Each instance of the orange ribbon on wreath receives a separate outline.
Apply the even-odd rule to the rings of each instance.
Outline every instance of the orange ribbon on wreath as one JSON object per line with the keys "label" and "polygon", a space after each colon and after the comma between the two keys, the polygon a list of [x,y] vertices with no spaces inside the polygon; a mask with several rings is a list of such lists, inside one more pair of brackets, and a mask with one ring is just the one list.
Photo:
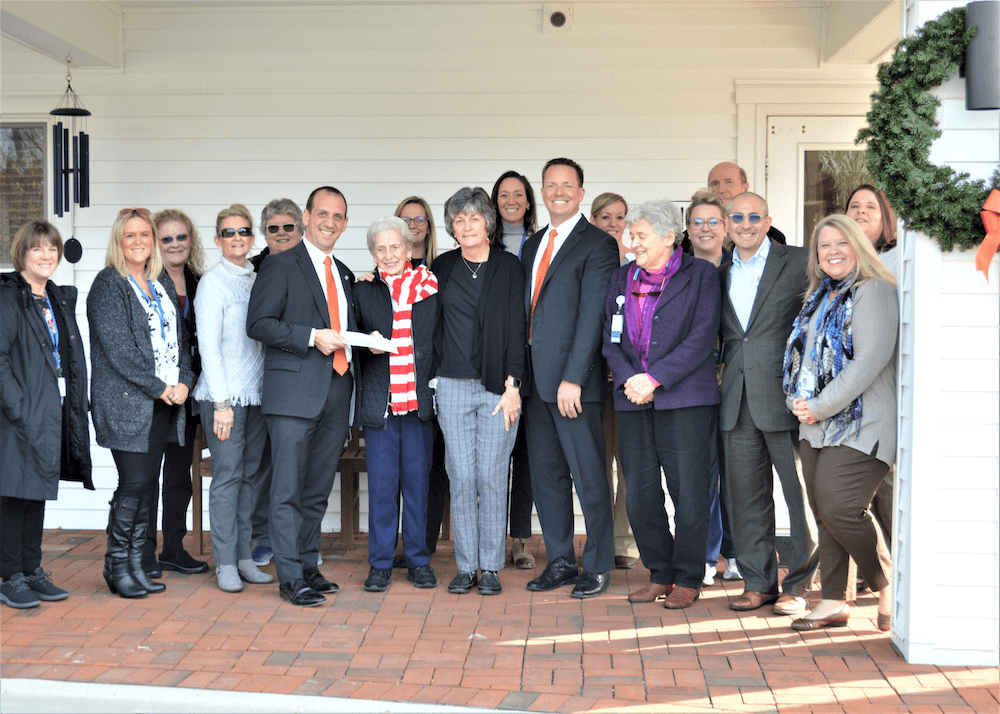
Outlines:
{"label": "orange ribbon on wreath", "polygon": [[977,252],[976,259],[976,269],[984,274],[987,280],[990,264],[1000,245],[1000,190],[993,189],[983,204],[981,215],[986,232],[986,235]]}

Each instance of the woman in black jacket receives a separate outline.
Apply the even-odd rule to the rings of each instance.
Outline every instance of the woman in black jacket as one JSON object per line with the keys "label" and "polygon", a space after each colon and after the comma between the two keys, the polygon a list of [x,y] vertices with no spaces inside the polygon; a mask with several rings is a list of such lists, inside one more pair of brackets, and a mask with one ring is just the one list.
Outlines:
{"label": "woman in black jacket", "polygon": [[515,255],[490,245],[489,237],[498,219],[489,194],[479,188],[462,188],[445,203],[445,226],[461,247],[437,257],[433,266],[440,284],[441,315],[435,340],[438,419],[446,441],[446,463],[450,481],[452,521],[458,573],[449,585],[449,593],[467,593],[478,585],[480,595],[499,595],[501,586],[497,573],[504,566],[507,517],[508,469],[521,409],[521,384],[526,381],[524,271]]}
{"label": "woman in black jacket", "polygon": [[87,302],[91,342],[93,420],[98,444],[112,450],[120,481],[111,504],[104,576],[111,591],[129,599],[164,591],[165,585],[151,580],[141,566],[148,525],[150,504],[148,496],[150,481],[157,478],[166,441],[184,442],[185,414],[182,408],[193,382],[187,334],[172,280],[157,281],[162,269],[162,260],[155,246],[155,229],[148,208],[126,208],[121,211],[112,227],[105,268],[94,279]]}
{"label": "woman in black jacket", "polygon": [[397,351],[391,354],[375,349],[358,351],[361,367],[360,423],[365,429],[366,455],[369,483],[369,551],[370,573],[363,588],[368,591],[385,591],[391,583],[400,494],[403,501],[402,534],[409,579],[418,587],[432,588],[438,584],[431,568],[426,536],[428,479],[433,447],[433,395],[428,384],[434,373],[433,339],[438,319],[437,279],[425,266],[412,267],[413,235],[401,217],[386,217],[373,222],[367,233],[368,247],[377,265],[372,282],[360,281],[354,286],[359,330],[392,339]]}
{"label": "woman in black jacket", "polygon": [[49,280],[63,254],[63,242],[55,227],[44,221],[30,221],[17,232],[10,252],[16,272],[5,274],[0,279],[0,493],[0,521],[3,527],[0,543],[0,601],[18,609],[38,606],[40,600],[55,601],[67,598],[69,593],[51,583],[40,565],[45,501],[57,499],[59,479],[80,482],[92,491],[87,394],[87,367],[75,313],[77,290],[71,286],[59,287]]}

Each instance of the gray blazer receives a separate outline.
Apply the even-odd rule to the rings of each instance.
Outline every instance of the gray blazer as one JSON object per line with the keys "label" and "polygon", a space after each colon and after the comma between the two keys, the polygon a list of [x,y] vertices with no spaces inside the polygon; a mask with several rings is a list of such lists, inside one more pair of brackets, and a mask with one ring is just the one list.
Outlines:
{"label": "gray blazer", "polygon": [[799,421],[787,410],[782,385],[784,350],[794,321],[800,310],[807,281],[808,251],[803,248],[772,243],[745,332],[742,327],[729,296],[729,272],[732,265],[732,257],[723,262],[719,270],[722,294],[721,332],[724,368],[721,388],[720,427],[724,431],[735,429],[744,390],[747,396],[748,406],[756,427],[762,431],[783,431],[797,429]]}
{"label": "gray blazer", "polygon": [[[166,389],[167,384],[155,376],[153,354],[146,312],[130,285],[113,267],[106,267],[95,278],[87,299],[87,313],[90,326],[92,372],[91,388],[92,416],[98,444],[110,449],[142,453],[147,451],[154,403]],[[183,319],[177,319],[179,355],[179,381],[191,388],[195,378],[190,364],[189,337]],[[184,444],[185,410],[178,408],[175,432],[167,440]],[[178,316],[183,315],[171,279],[159,281],[174,303]]]}

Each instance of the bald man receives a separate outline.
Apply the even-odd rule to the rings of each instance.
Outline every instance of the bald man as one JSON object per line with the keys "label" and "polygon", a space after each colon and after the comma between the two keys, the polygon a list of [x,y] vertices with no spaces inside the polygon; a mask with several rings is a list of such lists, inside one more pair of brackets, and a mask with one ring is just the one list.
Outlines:
{"label": "bald man", "polygon": [[[722,200],[726,206],[736,196],[749,190],[748,178],[745,170],[733,162],[722,162],[713,167],[709,173],[708,180],[708,186],[716,196]],[[782,244],[786,244],[786,238],[781,231],[772,226],[767,234],[769,240]]]}

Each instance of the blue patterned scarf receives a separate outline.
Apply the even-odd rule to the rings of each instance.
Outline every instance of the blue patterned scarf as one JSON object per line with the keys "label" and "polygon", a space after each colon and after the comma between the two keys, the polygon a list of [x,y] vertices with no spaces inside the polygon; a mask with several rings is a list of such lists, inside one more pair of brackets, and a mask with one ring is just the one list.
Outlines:
{"label": "blue patterned scarf", "polygon": [[[846,361],[853,359],[854,353],[852,333],[853,301],[857,284],[852,285],[856,274],[852,273],[838,282],[827,277],[809,297],[796,319],[786,345],[783,368],[783,389],[790,398],[795,398],[803,364],[811,360],[810,368],[816,379],[816,395],[842,371]],[[836,443],[849,433],[852,426],[858,431],[862,414],[862,398],[859,394],[846,408],[823,423],[824,443]],[[812,316],[833,291],[839,291],[821,315],[817,324],[813,350],[807,356],[805,351],[808,327]]]}

